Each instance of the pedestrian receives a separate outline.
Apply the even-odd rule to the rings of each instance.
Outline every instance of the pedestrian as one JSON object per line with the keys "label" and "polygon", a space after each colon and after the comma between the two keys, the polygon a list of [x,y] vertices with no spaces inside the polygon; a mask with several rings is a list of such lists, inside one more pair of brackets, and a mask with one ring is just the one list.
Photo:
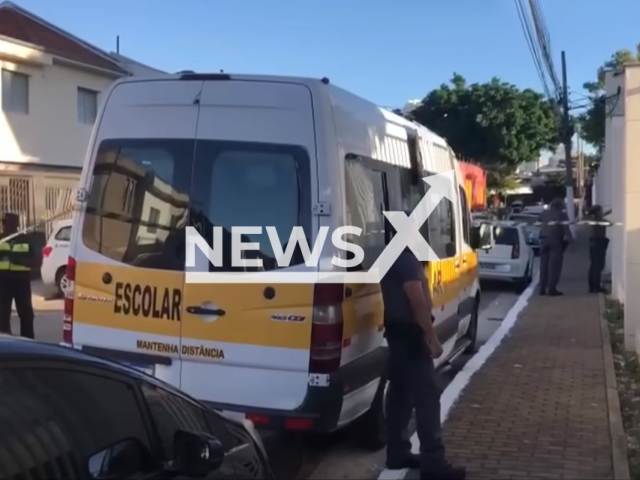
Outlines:
{"label": "pedestrian", "polygon": [[[31,269],[36,267],[37,259],[33,245],[26,234],[18,234],[19,216],[13,213],[5,213],[2,219],[2,232],[0,236],[0,333],[11,334],[11,326],[10,322],[13,302],[15,302],[16,310],[20,320],[20,336],[34,339],[34,316],[31,293]],[[7,237],[12,237],[8,240],[2,240]]]}
{"label": "pedestrian", "polygon": [[[606,289],[602,288],[601,281],[602,272],[604,269],[606,261],[606,252],[608,247],[609,241],[606,234],[606,225],[591,225],[591,232],[589,242],[590,267],[588,276],[589,288],[589,293],[606,293]],[[597,222],[605,222],[605,217],[609,215],[612,211],[603,212],[602,206],[598,205],[594,205],[591,210],[592,219]]]}
{"label": "pedestrian", "polygon": [[548,207],[540,216],[540,220],[542,224],[540,235],[540,276],[539,291],[540,295],[559,296],[563,294],[557,288],[561,275],[564,252],[567,246],[573,239],[568,223],[568,218],[566,214],[563,210],[564,202],[561,198],[555,198]]}
{"label": "pedestrian", "polygon": [[[465,469],[453,466],[446,460],[440,418],[440,393],[433,361],[444,353],[432,322],[431,299],[425,275],[424,264],[418,260],[410,249],[406,248],[401,254],[381,281],[381,286],[384,303],[384,323],[389,352],[388,389],[386,401],[387,423],[387,468],[394,470],[408,468],[421,469],[421,478],[463,480],[466,475]],[[412,454],[408,431],[409,422],[415,409],[417,432],[420,443],[420,456]]]}

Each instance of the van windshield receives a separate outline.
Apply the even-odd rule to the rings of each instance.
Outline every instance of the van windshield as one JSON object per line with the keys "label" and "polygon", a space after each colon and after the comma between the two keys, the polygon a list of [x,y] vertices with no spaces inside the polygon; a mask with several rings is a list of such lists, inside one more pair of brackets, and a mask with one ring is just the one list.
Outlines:
{"label": "van windshield", "polygon": [[[216,267],[210,264],[210,270],[231,271],[231,227],[262,227],[262,233],[248,233],[241,236],[244,243],[259,243],[259,250],[243,250],[242,258],[262,258],[264,271],[279,268],[265,226],[276,226],[281,246],[284,250],[294,226],[302,226],[308,240],[311,236],[311,206],[309,157],[302,147],[241,142],[177,139],[127,139],[105,141],[99,146],[83,227],[83,239],[85,246],[112,259],[134,266],[171,270],[184,270],[185,226],[194,226],[212,247],[214,225],[223,227],[223,265]],[[303,263],[301,252],[297,248],[290,265]]]}

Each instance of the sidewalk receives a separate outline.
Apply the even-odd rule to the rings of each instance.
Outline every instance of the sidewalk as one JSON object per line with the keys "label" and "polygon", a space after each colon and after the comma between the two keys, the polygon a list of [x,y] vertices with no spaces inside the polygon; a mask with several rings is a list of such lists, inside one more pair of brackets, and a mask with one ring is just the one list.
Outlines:
{"label": "sidewalk", "polygon": [[472,378],[453,407],[444,426],[444,439],[451,462],[468,467],[468,478],[523,478],[613,478],[612,452],[598,295],[587,295],[588,244],[582,234],[580,240],[566,252],[562,279],[559,288],[566,295],[562,297],[542,297],[535,293],[511,330],[493,354]]}

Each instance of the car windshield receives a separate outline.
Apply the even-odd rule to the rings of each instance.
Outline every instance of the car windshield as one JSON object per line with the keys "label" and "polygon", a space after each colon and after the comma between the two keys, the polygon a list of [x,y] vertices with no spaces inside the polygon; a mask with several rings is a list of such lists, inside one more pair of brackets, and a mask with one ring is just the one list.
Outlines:
{"label": "car windshield", "polygon": [[509,220],[513,221],[524,222],[532,223],[538,220],[539,217],[536,215],[513,215],[509,217]]}

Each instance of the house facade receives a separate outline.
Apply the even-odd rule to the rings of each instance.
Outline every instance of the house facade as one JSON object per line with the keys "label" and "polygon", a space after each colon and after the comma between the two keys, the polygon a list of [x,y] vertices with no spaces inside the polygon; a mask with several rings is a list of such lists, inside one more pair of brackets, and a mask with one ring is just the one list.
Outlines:
{"label": "house facade", "polygon": [[[125,76],[163,73],[128,58],[105,52],[70,34],[10,2],[0,3],[0,213],[8,211],[19,213],[24,227],[55,217],[68,216],[73,203],[74,190],[80,175],[93,125],[104,93],[114,81]],[[47,234],[50,227],[44,221]]]}

